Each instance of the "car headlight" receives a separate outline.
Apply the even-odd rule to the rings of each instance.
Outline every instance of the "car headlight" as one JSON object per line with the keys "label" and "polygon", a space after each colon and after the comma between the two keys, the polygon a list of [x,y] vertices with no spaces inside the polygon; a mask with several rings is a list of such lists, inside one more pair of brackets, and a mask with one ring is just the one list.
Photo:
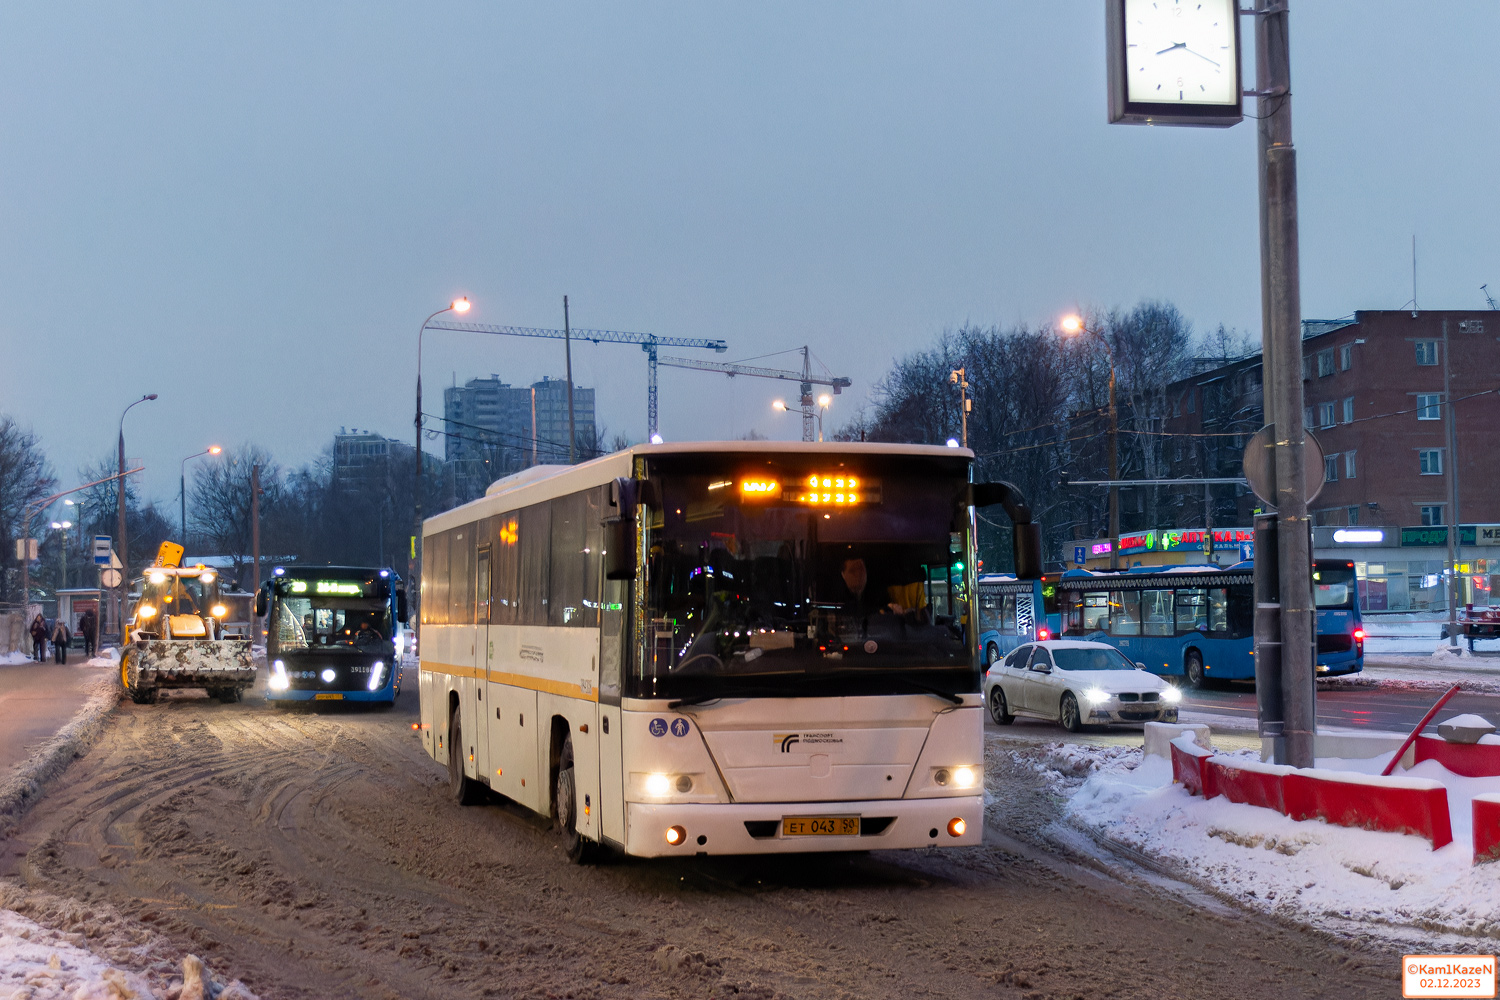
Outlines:
{"label": "car headlight", "polygon": [[1161,693],[1162,700],[1168,703],[1177,703],[1181,701],[1182,693],[1177,687],[1169,685]]}
{"label": "car headlight", "polygon": [[1108,701],[1111,696],[1100,688],[1091,688],[1084,692],[1084,699],[1093,705],[1099,705]]}
{"label": "car headlight", "polygon": [[383,661],[375,661],[371,668],[370,677],[367,687],[372,692],[378,690],[381,686],[383,682],[385,666]]}

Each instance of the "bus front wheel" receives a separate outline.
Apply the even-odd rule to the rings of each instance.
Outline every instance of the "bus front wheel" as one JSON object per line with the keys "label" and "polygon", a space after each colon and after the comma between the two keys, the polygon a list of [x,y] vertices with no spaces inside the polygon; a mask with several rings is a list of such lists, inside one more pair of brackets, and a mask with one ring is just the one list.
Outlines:
{"label": "bus front wheel", "polygon": [[1193,689],[1202,690],[1208,685],[1201,656],[1197,651],[1190,651],[1186,654],[1184,671],[1188,683]]}
{"label": "bus front wheel", "polygon": [[460,724],[459,709],[455,706],[450,719],[449,731],[448,762],[450,794],[457,803],[464,806],[476,804],[482,799],[482,791],[477,782],[469,778],[465,772],[463,757],[463,741]]}
{"label": "bus front wheel", "polygon": [[597,847],[580,834],[577,828],[578,809],[572,741],[569,734],[564,739],[554,780],[553,797],[554,830],[561,836],[564,851],[569,860],[577,865],[594,862]]}

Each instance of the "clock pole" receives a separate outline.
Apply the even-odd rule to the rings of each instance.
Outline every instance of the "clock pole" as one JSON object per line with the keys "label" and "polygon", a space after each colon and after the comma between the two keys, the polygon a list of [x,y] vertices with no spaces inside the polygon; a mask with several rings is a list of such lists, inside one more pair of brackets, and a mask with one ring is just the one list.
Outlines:
{"label": "clock pole", "polygon": [[1275,426],[1276,561],[1257,556],[1256,564],[1279,567],[1280,636],[1264,636],[1269,645],[1279,639],[1284,723],[1277,754],[1278,762],[1300,767],[1313,766],[1315,730],[1315,636],[1311,570],[1311,550],[1304,462],[1304,393],[1301,374],[1300,295],[1295,147],[1292,142],[1291,99],[1287,0],[1255,0],[1260,211],[1261,235],[1264,393],[1265,420]]}

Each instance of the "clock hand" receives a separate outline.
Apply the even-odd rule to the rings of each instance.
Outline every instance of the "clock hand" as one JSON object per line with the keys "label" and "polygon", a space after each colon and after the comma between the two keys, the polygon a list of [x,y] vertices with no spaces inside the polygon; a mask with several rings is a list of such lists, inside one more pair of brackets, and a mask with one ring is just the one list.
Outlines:
{"label": "clock hand", "polygon": [[1159,55],[1162,54],[1179,49],[1186,48],[1186,42],[1180,42],[1172,45],[1155,53]]}
{"label": "clock hand", "polygon": [[1221,67],[1220,63],[1202,54],[1190,49],[1187,49],[1184,44],[1184,51],[1208,62],[1216,67]]}

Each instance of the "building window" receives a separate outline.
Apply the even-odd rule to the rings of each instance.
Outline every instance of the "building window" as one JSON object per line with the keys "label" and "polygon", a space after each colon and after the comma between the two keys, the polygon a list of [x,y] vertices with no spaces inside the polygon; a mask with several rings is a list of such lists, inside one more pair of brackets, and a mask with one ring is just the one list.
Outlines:
{"label": "building window", "polygon": [[1331,402],[1327,402],[1318,404],[1319,427],[1326,428],[1334,426],[1336,422],[1335,415],[1335,403]]}
{"label": "building window", "polygon": [[1345,463],[1345,479],[1356,479],[1356,452],[1352,451],[1344,453]]}
{"label": "building window", "polygon": [[1443,474],[1442,449],[1419,449],[1419,455],[1420,475],[1439,475]]}
{"label": "building window", "polygon": [[1347,508],[1347,524],[1352,526],[1359,524],[1360,507],[1356,506],[1351,506]]}
{"label": "building window", "polygon": [[1441,393],[1423,393],[1417,395],[1417,420],[1441,420]]}
{"label": "building window", "polygon": [[1325,482],[1334,482],[1338,481],[1338,455],[1334,454],[1325,456]]}
{"label": "building window", "polygon": [[1348,371],[1352,366],[1352,344],[1345,344],[1340,346],[1339,351],[1339,366],[1341,371]]}
{"label": "building window", "polygon": [[1321,351],[1317,355],[1317,365],[1319,377],[1331,376],[1335,373],[1334,354],[1334,350],[1331,348]]}
{"label": "building window", "polygon": [[1434,505],[1422,505],[1420,509],[1421,521],[1422,526],[1440,526],[1444,524],[1443,511],[1444,505],[1436,504]]}
{"label": "building window", "polygon": [[1196,413],[1196,394],[1192,389],[1186,395],[1186,413],[1191,414]]}
{"label": "building window", "polygon": [[1302,375],[1304,381],[1310,380],[1312,377],[1313,358],[1304,356],[1302,360],[1302,366],[1303,370]]}
{"label": "building window", "polygon": [[1304,427],[1316,427],[1314,406],[1306,406],[1304,410]]}
{"label": "building window", "polygon": [[1348,397],[1343,400],[1342,410],[1343,408],[1343,423],[1352,423],[1354,420],[1354,397]]}
{"label": "building window", "polygon": [[1175,418],[1180,417],[1182,412],[1181,405],[1181,398],[1179,397],[1173,401],[1172,416]]}
{"label": "building window", "polygon": [[1429,366],[1437,364],[1438,342],[1434,340],[1420,340],[1415,342],[1415,356],[1417,365]]}

